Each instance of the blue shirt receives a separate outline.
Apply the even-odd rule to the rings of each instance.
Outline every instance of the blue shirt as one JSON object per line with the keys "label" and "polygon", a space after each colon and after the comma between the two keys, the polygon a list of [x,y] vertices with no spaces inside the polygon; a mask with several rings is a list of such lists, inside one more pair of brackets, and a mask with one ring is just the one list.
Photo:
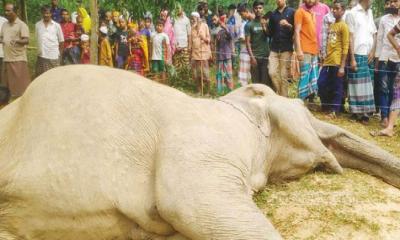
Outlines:
{"label": "blue shirt", "polygon": [[[293,51],[293,47],[294,41],[293,43],[294,27],[294,21],[295,9],[287,7],[281,12],[277,9],[273,12],[270,18],[269,23],[269,34],[271,37],[271,51],[278,52]],[[292,26],[291,28],[287,27],[282,27],[279,22],[284,19],[287,20]]]}
{"label": "blue shirt", "polygon": [[51,10],[52,18],[55,22],[60,23],[62,19],[61,12],[62,8],[57,7],[55,8],[51,8]]}

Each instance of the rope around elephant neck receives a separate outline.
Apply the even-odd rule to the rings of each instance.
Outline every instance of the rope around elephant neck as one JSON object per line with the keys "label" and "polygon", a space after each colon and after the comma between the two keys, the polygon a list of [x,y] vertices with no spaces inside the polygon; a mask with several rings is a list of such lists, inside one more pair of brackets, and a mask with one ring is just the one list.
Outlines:
{"label": "rope around elephant neck", "polygon": [[260,125],[257,123],[252,119],[248,116],[248,114],[243,111],[243,110],[231,103],[220,99],[216,99],[216,100],[224,103],[231,106],[232,107],[241,113],[247,118],[250,123],[257,127],[260,132],[265,138],[269,138],[269,135],[265,133],[264,132]]}

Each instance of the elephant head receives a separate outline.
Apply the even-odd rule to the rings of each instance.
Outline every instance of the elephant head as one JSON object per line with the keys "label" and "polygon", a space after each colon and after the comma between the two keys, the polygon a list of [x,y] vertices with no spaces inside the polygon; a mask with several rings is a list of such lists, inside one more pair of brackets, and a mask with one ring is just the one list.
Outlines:
{"label": "elephant head", "polygon": [[[267,151],[267,174],[270,181],[278,181],[297,178],[318,167],[324,167],[328,172],[343,173],[343,167],[356,169],[381,178],[390,184],[400,188],[400,162],[397,158],[373,144],[343,129],[315,118],[299,99],[291,99],[278,96],[270,89],[262,85],[253,84],[226,95],[222,100],[240,104],[244,101],[252,102],[253,105],[257,105],[262,118],[266,118],[265,131],[269,133],[270,147]],[[254,116],[253,112],[248,114]]]}

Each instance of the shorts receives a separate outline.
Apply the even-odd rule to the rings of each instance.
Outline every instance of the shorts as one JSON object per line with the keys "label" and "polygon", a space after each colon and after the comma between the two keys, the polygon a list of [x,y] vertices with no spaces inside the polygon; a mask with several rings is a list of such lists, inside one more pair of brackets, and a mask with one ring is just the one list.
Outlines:
{"label": "shorts", "polygon": [[151,71],[154,73],[158,73],[165,72],[165,65],[163,60],[152,60],[151,65]]}

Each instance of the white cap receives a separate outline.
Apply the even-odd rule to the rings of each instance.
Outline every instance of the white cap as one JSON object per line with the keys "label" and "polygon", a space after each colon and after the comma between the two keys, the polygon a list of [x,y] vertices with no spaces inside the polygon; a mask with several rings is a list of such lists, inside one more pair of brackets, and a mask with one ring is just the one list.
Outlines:
{"label": "white cap", "polygon": [[86,34],[82,34],[80,38],[82,42],[83,41],[89,41],[89,36]]}
{"label": "white cap", "polygon": [[100,32],[106,35],[108,34],[108,28],[105,26],[101,26],[99,29]]}
{"label": "white cap", "polygon": [[193,12],[192,11],[191,16],[194,17],[200,18],[200,14],[197,12]]}

